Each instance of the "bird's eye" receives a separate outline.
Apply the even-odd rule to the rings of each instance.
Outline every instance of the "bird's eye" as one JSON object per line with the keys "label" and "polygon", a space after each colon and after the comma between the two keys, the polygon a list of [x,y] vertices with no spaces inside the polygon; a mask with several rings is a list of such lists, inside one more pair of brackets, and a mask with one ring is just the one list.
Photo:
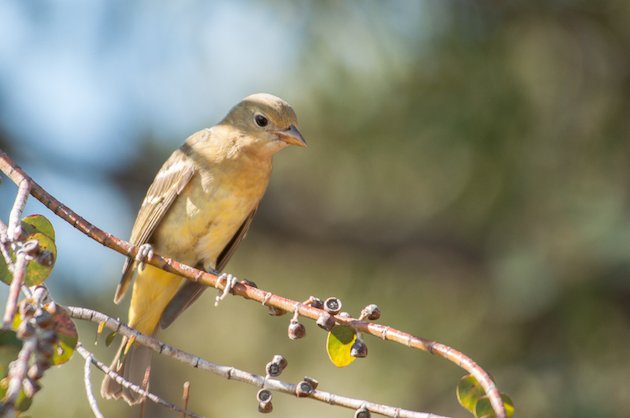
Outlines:
{"label": "bird's eye", "polygon": [[258,115],[255,115],[255,120],[256,124],[260,127],[264,127],[267,126],[268,122],[268,119],[264,116],[260,114],[256,114]]}

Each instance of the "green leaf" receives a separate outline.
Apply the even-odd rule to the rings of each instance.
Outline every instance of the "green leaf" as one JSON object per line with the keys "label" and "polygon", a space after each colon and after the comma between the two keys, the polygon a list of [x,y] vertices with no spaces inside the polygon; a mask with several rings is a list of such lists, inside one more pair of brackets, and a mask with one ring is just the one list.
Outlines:
{"label": "green leaf", "polygon": [[21,226],[23,232],[26,236],[36,233],[41,233],[47,236],[53,240],[55,239],[55,232],[53,227],[51,223],[45,216],[36,214],[25,217],[22,221]]}
{"label": "green leaf", "polygon": [[346,325],[337,325],[328,333],[327,342],[327,352],[330,360],[336,367],[345,367],[352,363],[356,358],[350,355],[351,348],[356,339],[356,332],[354,328]]}
{"label": "green leaf", "polygon": [[22,346],[22,341],[17,338],[15,331],[9,330],[0,330],[0,378],[8,376],[8,364],[16,359]]}
{"label": "green leaf", "polygon": [[78,333],[75,325],[66,309],[54,303],[50,303],[44,307],[49,313],[53,315],[53,320],[55,324],[55,330],[57,333],[59,340],[54,346],[54,353],[52,359],[52,365],[59,365],[68,361],[72,356],[75,350],[78,340]]}
{"label": "green leaf", "polygon": [[[473,414],[475,418],[497,418],[489,399],[479,382],[470,374],[461,378],[457,387],[457,398],[460,404],[466,409]],[[508,418],[512,417],[514,413],[514,408],[512,400],[506,394],[501,395]]]}
{"label": "green leaf", "polygon": [[456,392],[458,401],[463,407],[473,414],[475,414],[475,407],[480,398],[486,395],[482,387],[473,375],[469,374],[461,378],[458,384]]}
{"label": "green leaf", "polygon": [[[48,219],[41,215],[32,215],[23,219],[21,226],[23,232],[24,242],[31,240],[38,240],[39,254],[37,259],[29,261],[26,268],[25,285],[31,286],[43,283],[48,277],[52,271],[57,255],[57,251],[55,243],[55,232],[52,225]],[[13,277],[3,257],[0,257],[0,281],[10,285]],[[10,255],[13,261],[15,261],[15,253],[9,248]]]}
{"label": "green leaf", "polygon": [[[3,256],[0,253],[0,281],[4,282],[4,283],[9,285],[11,282],[13,277]],[[11,254],[12,256],[12,252],[10,252]]]}
{"label": "green leaf", "polygon": [[[25,286],[33,286],[43,283],[48,277],[52,271],[57,254],[57,250],[54,240],[48,236],[39,232],[37,232],[28,236],[26,240],[37,240],[39,244],[39,255],[37,259],[30,261],[27,265],[25,280]],[[38,260],[47,260],[43,263]]]}
{"label": "green leaf", "polygon": [[[477,401],[474,413],[475,418],[496,418],[496,415],[493,409],[490,401],[488,397],[484,396]],[[501,398],[505,407],[508,418],[513,417],[514,413],[514,406],[512,401],[510,397],[505,394],[501,394]]]}

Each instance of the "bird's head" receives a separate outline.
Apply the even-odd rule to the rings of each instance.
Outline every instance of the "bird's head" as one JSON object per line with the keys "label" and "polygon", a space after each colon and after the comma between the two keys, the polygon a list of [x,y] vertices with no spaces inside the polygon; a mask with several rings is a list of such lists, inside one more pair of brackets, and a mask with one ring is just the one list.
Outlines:
{"label": "bird's head", "polygon": [[264,93],[259,93],[248,96],[232,108],[221,124],[235,128],[243,134],[238,140],[242,142],[241,146],[257,148],[274,153],[288,145],[306,146],[306,142],[297,128],[297,118],[293,109],[287,102],[273,95]]}

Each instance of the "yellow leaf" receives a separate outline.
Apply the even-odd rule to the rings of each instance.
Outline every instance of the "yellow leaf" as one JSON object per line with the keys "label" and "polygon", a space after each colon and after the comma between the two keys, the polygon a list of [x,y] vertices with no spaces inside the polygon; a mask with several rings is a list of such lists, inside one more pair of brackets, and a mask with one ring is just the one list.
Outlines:
{"label": "yellow leaf", "polygon": [[327,351],[329,358],[334,365],[338,367],[345,367],[352,363],[356,358],[350,355],[352,345],[356,339],[356,331],[352,327],[345,325],[337,325],[328,333],[327,342]]}

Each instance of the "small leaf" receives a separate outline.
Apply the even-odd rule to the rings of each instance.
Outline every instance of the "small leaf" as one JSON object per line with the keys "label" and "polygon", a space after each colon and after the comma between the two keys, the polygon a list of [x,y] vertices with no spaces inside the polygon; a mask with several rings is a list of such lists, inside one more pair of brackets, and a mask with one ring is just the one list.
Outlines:
{"label": "small leaf", "polygon": [[[46,280],[52,270],[57,254],[56,246],[54,241],[55,237],[55,232],[53,227],[49,220],[42,215],[30,215],[22,220],[21,226],[22,230],[23,241],[38,240],[39,253],[37,259],[29,261],[27,265],[25,281],[25,285],[30,286],[40,284]],[[9,284],[12,282],[13,276],[6,263],[5,257],[0,257],[0,281]],[[15,262],[15,253],[9,248],[11,259]]]}
{"label": "small leaf", "polygon": [[9,330],[0,330],[0,378],[8,376],[8,364],[16,359],[22,346],[22,341],[17,338],[15,331]]}
{"label": "small leaf", "polygon": [[458,384],[456,392],[458,401],[462,406],[473,414],[474,414],[476,405],[480,398],[486,395],[482,387],[473,375],[469,374],[461,378]]}
{"label": "small leaf", "polygon": [[54,240],[42,233],[37,232],[28,236],[26,240],[37,240],[39,245],[39,256],[45,256],[46,262],[42,263],[36,259],[30,261],[27,265],[25,281],[25,286],[34,286],[43,283],[51,273],[53,268],[57,253],[56,246]]}
{"label": "small leaf", "polygon": [[[4,256],[0,255],[0,281],[1,281],[8,285],[12,282],[13,275],[9,269],[8,264],[7,266]],[[10,253],[13,259],[13,255],[11,251],[10,250]]]}
{"label": "small leaf", "polygon": [[[474,414],[475,418],[496,418],[496,415],[492,407],[490,400],[486,395],[478,400],[475,407]],[[513,417],[514,413],[514,406],[512,401],[509,396],[505,394],[501,394],[501,398],[505,407],[508,418]]]}
{"label": "small leaf", "polygon": [[36,233],[41,233],[47,236],[53,240],[55,239],[55,232],[53,227],[51,223],[45,216],[36,214],[25,217],[22,221],[21,227],[23,232],[26,236]]}
{"label": "small leaf", "polygon": [[78,340],[78,333],[75,325],[66,309],[52,302],[44,306],[44,309],[53,315],[53,320],[55,324],[55,330],[58,336],[58,342],[54,344],[54,353],[51,361],[53,365],[60,365],[68,361],[72,356],[75,350]]}
{"label": "small leaf", "polygon": [[327,342],[327,352],[330,360],[336,367],[345,367],[352,363],[356,358],[350,354],[352,346],[356,339],[356,331],[352,327],[345,325],[337,325],[328,333]]}

